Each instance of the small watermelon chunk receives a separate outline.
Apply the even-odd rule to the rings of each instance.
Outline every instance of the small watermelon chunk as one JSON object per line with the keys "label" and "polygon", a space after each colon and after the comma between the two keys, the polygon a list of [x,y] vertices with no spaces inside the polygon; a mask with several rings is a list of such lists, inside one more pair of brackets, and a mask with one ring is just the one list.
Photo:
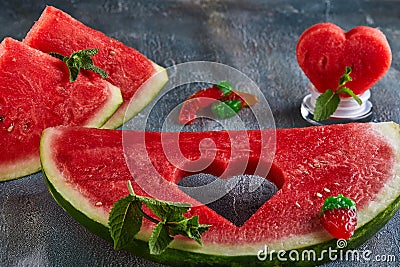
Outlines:
{"label": "small watermelon chunk", "polygon": [[[128,120],[138,113],[142,109],[154,98],[168,80],[166,70],[150,60],[136,50],[87,26],[60,10],[51,6],[47,6],[38,20],[33,26],[23,41],[27,45],[47,53],[54,52],[67,56],[78,50],[96,48],[100,51],[92,58],[95,64],[106,71],[108,75],[107,81],[121,89],[123,100],[123,104],[104,126],[106,128],[117,128],[122,125],[124,121]],[[150,82],[144,83],[155,74],[158,74],[152,78]]]}
{"label": "small watermelon chunk", "polygon": [[[268,200],[242,225],[238,227],[216,212],[183,192],[178,186],[179,181],[193,174],[183,170],[171,163],[182,155],[199,166],[197,159],[201,156],[209,165],[199,172],[217,175],[231,162],[248,162],[245,174],[257,175],[255,165],[264,163],[260,160],[261,150],[266,146],[261,137],[270,130],[198,132],[188,132],[170,133],[123,131],[69,127],[48,128],[43,133],[40,151],[44,174],[48,188],[58,203],[78,221],[103,238],[111,240],[108,230],[108,215],[114,202],[129,194],[126,181],[131,180],[135,193],[142,195],[150,195],[158,199],[188,203],[193,205],[187,216],[199,215],[199,223],[213,225],[202,237],[203,247],[185,238],[176,237],[169,249],[159,256],[150,255],[147,242],[154,225],[145,221],[130,250],[139,255],[156,261],[178,266],[202,265],[229,266],[289,265],[314,266],[330,259],[326,249],[337,249],[337,241],[325,230],[320,222],[320,210],[326,197],[341,194],[353,199],[357,205],[358,224],[353,236],[348,240],[346,250],[359,246],[379,230],[394,214],[400,206],[400,126],[392,122],[382,123],[358,123],[291,129],[277,129],[276,134],[276,151],[271,170],[265,178],[277,185],[278,191]],[[257,256],[267,246],[270,251],[286,250],[286,256],[293,250],[301,255],[302,251],[314,250],[316,257],[306,262],[280,262],[276,255],[266,255],[266,261],[261,262]],[[231,153],[231,141],[244,134],[248,136],[249,144],[237,142],[242,146],[235,151],[246,151],[250,153]],[[174,143],[167,140],[179,140],[180,151],[167,149]],[[202,140],[213,140],[209,147]]]}
{"label": "small watermelon chunk", "polygon": [[62,61],[13,39],[6,37],[0,45],[0,181],[10,180],[36,172],[40,169],[39,149],[40,135],[45,128],[60,125],[74,125],[98,127],[102,126],[121,104],[122,98],[119,89],[92,72],[83,72],[74,83],[70,83],[68,69]]}
{"label": "small watermelon chunk", "polygon": [[340,78],[344,72],[346,67],[351,67],[352,71],[351,73],[352,81],[345,84],[358,96],[369,89],[383,77],[390,67],[392,59],[392,53],[388,42],[384,34],[378,29],[365,26],[361,26],[354,28],[347,32],[336,25],[331,23],[319,23],[312,26],[303,32],[299,38],[296,49],[297,60],[299,65],[311,82],[320,93],[324,93],[328,89],[336,90]]}

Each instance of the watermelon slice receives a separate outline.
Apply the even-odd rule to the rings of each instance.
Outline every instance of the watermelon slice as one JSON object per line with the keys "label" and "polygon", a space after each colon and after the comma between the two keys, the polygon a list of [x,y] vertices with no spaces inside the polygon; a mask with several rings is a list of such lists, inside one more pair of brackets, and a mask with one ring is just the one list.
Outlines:
{"label": "watermelon slice", "polygon": [[[159,199],[192,203],[192,208],[188,215],[199,215],[200,223],[213,225],[203,236],[203,247],[185,238],[175,239],[169,249],[159,256],[149,255],[147,240],[154,224],[144,223],[131,250],[135,253],[153,260],[173,265],[197,264],[216,265],[231,265],[238,264],[254,266],[262,264],[274,266],[280,262],[273,252],[263,263],[256,256],[268,246],[268,251],[293,250],[299,252],[313,250],[317,258],[292,263],[313,265],[329,259],[327,254],[320,253],[327,248],[336,249],[336,240],[332,238],[319,222],[319,212],[326,197],[341,194],[348,196],[357,203],[358,225],[354,235],[348,242],[347,248],[357,247],[379,230],[400,207],[400,125],[389,123],[349,124],[295,129],[279,129],[276,133],[276,152],[271,169],[265,177],[276,185],[279,191],[259,208],[242,226],[238,227],[205,205],[191,198],[178,188],[177,183],[185,177],[192,174],[182,170],[169,163],[179,157],[168,149],[178,135],[182,154],[196,165],[200,156],[205,160],[211,160],[211,164],[201,172],[219,176],[231,160],[235,163],[246,162],[245,174],[258,174],[255,167],[260,163],[261,135],[269,130],[258,131],[254,130],[243,132],[238,131],[166,133],[104,130],[73,127],[60,127],[45,129],[41,141],[41,158],[48,188],[58,203],[76,219],[95,233],[106,239],[111,240],[108,230],[108,215],[114,202],[129,193],[125,182],[130,179],[137,194],[150,195]],[[231,140],[237,144],[243,134],[248,137],[249,145],[237,151],[244,151],[231,154]],[[201,142],[202,154],[199,149],[201,140],[211,140],[216,144],[208,147],[207,142]],[[169,152],[168,160],[163,151]]]}
{"label": "watermelon slice", "polygon": [[[123,104],[104,126],[106,128],[117,128],[122,125],[124,121],[128,120],[138,113],[142,109],[156,96],[168,79],[166,70],[156,64],[134,49],[87,26],[60,10],[51,6],[46,7],[38,21],[34,25],[27,35],[23,42],[30,46],[45,52],[55,52],[68,56],[72,53],[79,50],[93,48],[98,48],[99,52],[92,57],[95,64],[106,71],[108,74],[108,81],[121,89],[123,100]],[[154,75],[150,82],[144,83]],[[128,104],[132,101],[131,105]]]}
{"label": "watermelon slice", "polygon": [[76,125],[94,127],[100,127],[112,115],[122,102],[120,90],[95,74],[84,71],[74,83],[70,83],[68,70],[63,62],[11,38],[5,38],[0,45],[0,181],[9,180],[30,174],[40,170],[39,146],[41,131],[47,127],[61,125]]}

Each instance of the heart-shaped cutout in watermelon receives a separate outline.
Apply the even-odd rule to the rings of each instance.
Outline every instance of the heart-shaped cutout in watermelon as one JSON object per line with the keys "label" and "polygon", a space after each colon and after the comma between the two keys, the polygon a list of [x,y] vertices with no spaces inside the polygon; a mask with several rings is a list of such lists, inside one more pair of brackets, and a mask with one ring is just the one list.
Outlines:
{"label": "heart-shaped cutout in watermelon", "polygon": [[228,179],[222,179],[210,174],[200,173],[184,177],[178,184],[180,189],[187,194],[197,200],[203,203],[213,210],[239,227],[243,225],[256,211],[278,191],[277,186],[265,178],[255,175],[248,174],[235,176]]}
{"label": "heart-shaped cutout in watermelon", "polygon": [[343,74],[346,67],[351,67],[352,71],[351,76],[353,80],[346,84],[357,96],[369,89],[384,76],[391,64],[392,57],[390,47],[384,34],[378,29],[365,26],[359,26],[347,32],[332,23],[320,23],[312,26],[302,33],[298,41],[296,49],[297,60],[299,65],[316,89],[321,93],[329,89],[335,90],[337,88],[339,79]]}

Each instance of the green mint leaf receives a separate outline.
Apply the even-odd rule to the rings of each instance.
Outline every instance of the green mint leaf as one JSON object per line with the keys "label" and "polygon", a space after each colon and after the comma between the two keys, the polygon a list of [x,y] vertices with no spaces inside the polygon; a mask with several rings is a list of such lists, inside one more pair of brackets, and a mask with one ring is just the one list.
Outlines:
{"label": "green mint leaf", "polygon": [[112,238],[114,242],[114,249],[120,249],[125,247],[129,247],[130,242],[134,241],[134,236],[138,233],[141,227],[142,223],[141,202],[135,199],[133,196],[130,195],[126,197],[121,199],[114,203],[109,216],[109,223],[110,233]]}
{"label": "green mint leaf", "polygon": [[217,101],[212,104],[211,109],[212,113],[217,117],[223,119],[232,117],[237,114],[237,113],[242,107],[241,101],[239,100],[228,100],[223,102]]}
{"label": "green mint leaf", "polygon": [[49,55],[50,55],[61,60],[65,62],[68,58],[69,57],[66,57],[58,53],[52,52],[50,52]]}
{"label": "green mint leaf", "polygon": [[74,67],[69,67],[68,70],[69,68],[69,72],[70,82],[74,82],[77,78],[79,73],[79,69]]}
{"label": "green mint leaf", "polygon": [[352,79],[350,75],[351,71],[352,71],[351,67],[348,67],[348,65],[345,69],[345,73],[341,76],[339,80],[338,87],[339,88],[345,85],[347,82],[352,81]]}
{"label": "green mint leaf", "polygon": [[92,71],[98,74],[103,78],[106,79],[108,76],[108,74],[102,69],[94,65],[93,65],[89,68],[87,68],[87,69]]}
{"label": "green mint leaf", "polygon": [[340,99],[339,95],[334,92],[333,90],[329,89],[322,94],[317,98],[315,107],[314,112],[314,120],[319,121],[325,120],[329,118],[336,110],[339,104],[340,100]]}
{"label": "green mint leaf", "polygon": [[63,61],[67,66],[69,70],[70,78],[70,82],[74,82],[77,79],[80,69],[91,70],[98,74],[103,78],[107,78],[107,73],[102,69],[97,66],[95,66],[93,61],[90,57],[96,55],[99,49],[87,49],[85,50],[81,50],[74,52],[68,57],[62,55],[54,52],[50,52],[49,54]]}
{"label": "green mint leaf", "polygon": [[74,52],[71,56],[71,57],[75,56],[75,55],[79,57],[90,57],[96,55],[98,53],[99,49],[95,48],[91,49],[81,50]]}
{"label": "green mint leaf", "polygon": [[226,95],[230,93],[233,89],[233,86],[227,81],[220,81],[216,86],[222,91],[224,95]]}
{"label": "green mint leaf", "polygon": [[183,203],[162,201],[151,198],[139,196],[136,197],[145,205],[152,210],[157,217],[168,222],[172,221],[173,222],[182,220],[186,218],[182,214],[186,212],[190,209],[190,205]]}
{"label": "green mint leaf", "polygon": [[169,233],[168,226],[163,222],[159,222],[153,230],[149,240],[149,244],[150,254],[154,255],[158,255],[164,252],[167,248],[174,238],[169,235]]}
{"label": "green mint leaf", "polygon": [[362,101],[350,88],[346,87],[343,87],[341,88],[335,93],[340,94],[347,94],[351,96],[359,105],[362,105]]}
{"label": "green mint leaf", "polygon": [[175,235],[179,234],[190,238],[194,240],[199,244],[202,245],[201,236],[204,233],[212,226],[209,225],[199,224],[198,220],[198,216],[194,216],[190,218],[185,218],[185,219],[176,223],[171,223],[170,226],[170,231],[171,235]]}
{"label": "green mint leaf", "polygon": [[[145,219],[157,224],[152,233],[149,240],[149,245],[150,253],[157,255],[162,253],[172,241],[174,235],[181,234],[190,238],[194,239],[197,243],[202,244],[201,235],[209,229],[209,225],[198,224],[198,215],[188,219],[182,215],[190,209],[190,205],[184,203],[163,201],[147,197],[135,195],[131,181],[128,181],[128,189],[130,193],[127,197],[121,199],[115,203],[110,213],[109,219],[110,233],[113,240],[115,249],[123,248],[127,248],[134,239],[134,237],[140,230],[142,224],[142,220]],[[146,205],[160,220],[154,218],[143,212],[142,205]]]}

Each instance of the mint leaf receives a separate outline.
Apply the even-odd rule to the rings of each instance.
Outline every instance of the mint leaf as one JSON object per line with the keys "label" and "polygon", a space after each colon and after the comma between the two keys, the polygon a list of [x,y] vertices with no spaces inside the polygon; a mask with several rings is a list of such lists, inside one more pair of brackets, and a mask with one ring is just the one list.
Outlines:
{"label": "mint leaf", "polygon": [[242,108],[242,104],[240,100],[229,100],[225,101],[222,102],[218,101],[217,101],[212,104],[211,109],[212,113],[217,117],[223,119],[227,118],[232,117],[238,113],[238,111]]}
{"label": "mint leaf", "polygon": [[130,195],[126,197],[121,199],[114,204],[109,216],[109,220],[110,232],[111,236],[114,241],[114,249],[120,249],[126,247],[128,247],[133,238],[139,231],[141,227],[142,223],[142,213],[140,212],[142,204]]}
{"label": "mint leaf", "polygon": [[233,86],[227,81],[220,81],[216,86],[222,91],[224,95],[226,95],[230,93],[233,89]]}
{"label": "mint leaf", "polygon": [[314,120],[319,121],[328,119],[335,111],[339,105],[340,99],[339,95],[336,94],[333,90],[329,89],[319,96],[316,101],[316,105],[314,111]]}
{"label": "mint leaf", "polygon": [[339,88],[345,85],[347,82],[352,81],[352,79],[350,75],[351,71],[352,71],[351,67],[348,67],[348,65],[345,69],[345,73],[341,76],[339,80],[338,87]]}
{"label": "mint leaf", "polygon": [[183,220],[175,224],[170,225],[171,229],[170,230],[172,235],[180,234],[181,235],[188,237],[194,240],[199,244],[202,245],[201,236],[204,233],[212,226],[208,225],[200,224],[199,225],[198,216],[194,216],[191,218],[186,218]]}
{"label": "mint leaf", "polygon": [[69,57],[62,55],[58,53],[52,52],[49,53],[50,55],[59,59],[63,61],[67,65],[69,72],[70,82],[74,82],[77,79],[80,69],[90,70],[98,74],[103,78],[107,78],[107,73],[102,69],[94,65],[93,61],[90,57],[96,55],[99,49],[87,49],[85,50],[80,50],[72,53]]}
{"label": "mint leaf", "polygon": [[351,67],[345,67],[345,73],[340,77],[339,81],[338,86],[335,91],[330,89],[327,90],[317,98],[316,103],[314,110],[314,120],[319,121],[328,119],[334,113],[338,107],[341,100],[338,94],[347,94],[351,96],[360,105],[362,105],[362,100],[349,88],[344,86],[347,82],[352,81],[352,77],[349,75],[352,71]]}
{"label": "mint leaf", "polygon": [[190,209],[190,205],[189,205],[185,203],[173,202],[161,201],[146,197],[137,196],[137,198],[141,200],[144,205],[151,209],[158,218],[163,218],[167,221],[177,221],[181,220],[186,218],[181,214],[186,212]]}
{"label": "mint leaf", "polygon": [[[202,244],[201,235],[207,231],[210,227],[209,225],[203,225],[198,223],[198,216],[187,218],[182,214],[190,210],[190,205],[185,203],[164,201],[142,196],[136,195],[130,181],[128,181],[128,189],[130,193],[127,197],[121,199],[115,202],[109,216],[109,221],[110,233],[113,240],[115,249],[124,248],[128,248],[133,241],[135,235],[139,232],[142,225],[142,220],[145,219],[157,224],[153,231],[149,240],[149,245],[150,253],[157,255],[163,252],[173,240],[175,235],[180,234],[195,240],[197,243]],[[160,220],[158,220],[147,214],[142,209],[143,205],[147,206]]]}
{"label": "mint leaf", "polygon": [[165,251],[174,238],[169,235],[168,226],[163,222],[161,222],[157,224],[155,228],[154,228],[149,240],[149,244],[150,254],[154,255],[158,255]]}
{"label": "mint leaf", "polygon": [[50,55],[61,60],[65,62],[68,58],[69,57],[66,57],[58,53],[52,52],[50,52],[49,55]]}
{"label": "mint leaf", "polygon": [[341,94],[347,94],[351,96],[359,105],[362,105],[362,101],[352,90],[347,87],[344,87],[340,88],[337,92],[337,94],[343,93]]}

